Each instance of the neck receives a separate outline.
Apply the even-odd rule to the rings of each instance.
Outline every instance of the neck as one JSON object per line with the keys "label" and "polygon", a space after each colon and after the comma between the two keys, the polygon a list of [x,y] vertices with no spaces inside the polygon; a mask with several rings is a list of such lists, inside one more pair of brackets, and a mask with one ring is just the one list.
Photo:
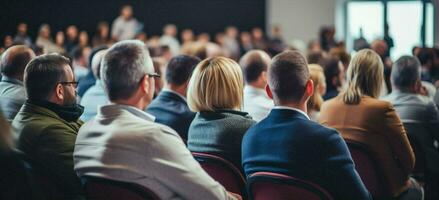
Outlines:
{"label": "neck", "polygon": [[15,79],[21,81],[23,81],[23,75],[10,76],[4,75],[2,76],[10,78],[13,79]]}
{"label": "neck", "polygon": [[254,83],[248,83],[248,85],[249,85],[256,88],[261,89],[265,89],[265,84],[263,84],[256,82],[252,82]]}
{"label": "neck", "polygon": [[187,87],[184,85],[180,85],[180,86],[172,84],[168,84],[170,85],[166,86],[166,88],[173,91],[178,93],[179,94],[183,96],[186,96]]}
{"label": "neck", "polygon": [[307,110],[306,102],[305,104],[301,103],[295,103],[291,102],[289,103],[278,103],[274,104],[277,106],[281,106],[293,108],[298,109],[304,112],[304,113],[308,113]]}
{"label": "neck", "polygon": [[136,100],[132,99],[126,99],[128,100],[122,99],[120,100],[115,100],[111,101],[111,103],[123,105],[126,105],[131,106],[137,108],[141,110],[143,110],[148,106],[149,102],[148,103],[144,102],[140,99]]}

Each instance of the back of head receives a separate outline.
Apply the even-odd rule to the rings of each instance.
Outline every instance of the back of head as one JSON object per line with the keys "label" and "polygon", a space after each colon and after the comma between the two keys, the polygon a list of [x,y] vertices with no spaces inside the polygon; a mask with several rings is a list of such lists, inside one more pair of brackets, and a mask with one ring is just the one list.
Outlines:
{"label": "back of head", "polygon": [[421,77],[420,72],[420,67],[421,65],[419,61],[416,57],[410,56],[401,56],[393,65],[391,75],[391,80],[393,87],[401,91],[407,92],[411,87],[415,86],[416,82],[420,80]]}
{"label": "back of head", "polygon": [[59,82],[65,81],[66,77],[65,66],[71,67],[69,59],[59,54],[53,54],[47,54],[35,57],[36,58],[32,59],[26,67],[24,75],[24,85],[28,98],[32,100],[47,100],[53,92],[53,90]]}
{"label": "back of head", "polygon": [[175,57],[170,60],[168,64],[166,69],[166,73],[165,77],[168,84],[178,85],[176,86],[182,85],[189,81],[191,75],[197,64],[201,61],[199,58],[191,56],[184,55],[180,55]]}
{"label": "back of head", "polygon": [[100,80],[100,69],[101,63],[105,54],[107,50],[106,49],[102,49],[94,54],[92,59],[91,62],[91,66],[92,72],[95,78],[99,80]]}
{"label": "back of head", "polygon": [[111,101],[122,99],[128,99],[135,93],[139,86],[140,82],[145,75],[154,73],[154,69],[152,60],[146,47],[141,41],[133,40],[126,40],[114,44],[106,53],[103,59],[100,72],[102,82],[108,96]]}
{"label": "back of head", "polygon": [[384,69],[383,64],[379,55],[370,49],[363,49],[356,54],[351,61],[347,72],[347,76],[348,86],[343,96],[343,101],[347,104],[359,104],[361,100],[362,96],[369,96],[374,98],[378,98],[381,91],[381,86],[383,85],[384,75]]}
{"label": "back of head", "polygon": [[325,82],[325,78],[323,68],[319,65],[315,64],[312,64],[308,65],[310,75],[310,79],[313,81],[314,85],[314,92],[307,103],[308,111],[312,109],[319,111],[321,106],[323,102],[322,94],[320,93],[319,88],[326,84]]}
{"label": "back of head", "polygon": [[269,65],[271,60],[268,54],[263,51],[259,50],[252,50],[248,52],[240,59],[240,64],[243,70],[244,77],[246,84],[250,84],[258,80],[258,79],[262,73],[262,72],[267,71]]}
{"label": "back of head", "polygon": [[[332,90],[336,90],[341,84],[338,80],[339,80],[341,71],[342,73],[342,69],[340,66],[340,61],[338,58],[334,57],[329,57],[325,59],[323,59],[320,63],[320,65],[323,67],[325,76],[326,78],[326,83],[328,91]],[[334,79],[338,81],[336,81],[334,83]]]}
{"label": "back of head", "polygon": [[318,64],[325,58],[324,53],[323,51],[311,51],[309,52],[308,52],[307,56],[307,60],[309,64]]}
{"label": "back of head", "polygon": [[421,48],[418,52],[416,56],[419,60],[422,66],[429,65],[427,64],[432,64],[433,61],[435,56],[434,53],[433,49],[427,48]]}
{"label": "back of head", "polygon": [[21,80],[23,79],[23,74],[26,66],[35,56],[34,52],[28,47],[24,45],[17,45],[9,48],[4,52],[1,58],[1,63],[0,65],[1,69],[1,73],[6,76],[15,78]]}
{"label": "back of head", "polygon": [[300,102],[305,92],[306,88],[307,81],[309,80],[309,72],[306,59],[299,51],[294,51],[288,50],[275,56],[272,60],[271,66],[268,71],[268,83],[270,88],[273,93],[273,98],[276,104],[283,104],[293,102]]}
{"label": "back of head", "polygon": [[212,57],[214,58],[209,58],[202,61],[197,65],[189,82],[188,91],[188,104],[191,110],[195,112],[204,111],[214,111],[220,109],[233,109],[238,110],[241,108],[243,96],[243,79],[240,67],[236,62],[231,59],[223,57]]}

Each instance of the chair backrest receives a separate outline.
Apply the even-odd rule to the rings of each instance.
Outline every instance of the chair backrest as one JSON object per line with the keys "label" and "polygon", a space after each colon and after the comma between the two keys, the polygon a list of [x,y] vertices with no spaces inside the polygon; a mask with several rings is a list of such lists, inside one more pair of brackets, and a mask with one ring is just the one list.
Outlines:
{"label": "chair backrest", "polygon": [[118,200],[122,199],[137,200],[159,200],[158,196],[150,190],[137,184],[124,182],[97,177],[85,176],[81,178],[85,191],[85,195],[88,200]]}
{"label": "chair backrest", "polygon": [[431,131],[428,123],[409,123],[405,122],[407,123],[403,123],[409,140],[414,153],[416,158],[415,163],[415,167],[412,173],[413,173],[416,178],[423,178],[426,171],[427,164],[426,153],[426,149],[430,148],[434,149],[433,143],[434,139],[431,134]]}
{"label": "chair backrest", "polygon": [[374,198],[383,198],[391,196],[387,191],[387,187],[376,162],[376,160],[371,151],[368,149],[366,145],[350,140],[346,140],[348,147],[352,157],[355,164],[355,167],[361,178],[366,187]]}
{"label": "chair backrest", "polygon": [[239,194],[243,197],[245,197],[245,178],[237,167],[227,160],[218,156],[210,154],[204,153],[192,152],[192,154],[197,161],[199,162],[202,167],[210,176],[221,184],[229,191],[234,193]]}
{"label": "chair backrest", "polygon": [[247,188],[249,193],[250,199],[257,200],[331,200],[333,199],[329,193],[324,189],[318,185],[313,183],[309,181],[302,180],[298,178],[293,177],[281,174],[269,172],[256,172],[258,173],[251,174],[248,178]]}

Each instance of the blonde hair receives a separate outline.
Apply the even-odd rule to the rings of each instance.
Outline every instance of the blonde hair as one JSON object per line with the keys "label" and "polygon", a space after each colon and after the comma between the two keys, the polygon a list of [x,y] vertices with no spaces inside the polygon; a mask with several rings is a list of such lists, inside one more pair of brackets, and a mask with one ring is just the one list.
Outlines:
{"label": "blonde hair", "polygon": [[189,82],[187,96],[188,105],[191,110],[195,112],[206,111],[214,111],[220,109],[231,109],[240,110],[243,100],[243,78],[241,68],[236,62],[231,59],[223,57],[212,57],[214,58],[209,58],[202,61],[197,65]]}
{"label": "blonde hair", "polygon": [[374,98],[378,98],[380,94],[383,83],[384,77],[384,69],[382,61],[379,55],[372,50],[368,49],[363,49],[356,54],[351,61],[347,71],[347,79],[348,85],[343,95],[343,101],[347,104],[359,104],[362,96],[366,95]]}
{"label": "blonde hair", "polygon": [[310,74],[310,79],[313,81],[314,85],[314,92],[312,96],[309,99],[307,103],[307,109],[309,113],[312,110],[320,111],[321,106],[323,102],[322,94],[320,94],[319,88],[322,84],[326,84],[325,81],[324,71],[322,67],[320,65],[314,64],[313,64],[308,65],[308,66]]}

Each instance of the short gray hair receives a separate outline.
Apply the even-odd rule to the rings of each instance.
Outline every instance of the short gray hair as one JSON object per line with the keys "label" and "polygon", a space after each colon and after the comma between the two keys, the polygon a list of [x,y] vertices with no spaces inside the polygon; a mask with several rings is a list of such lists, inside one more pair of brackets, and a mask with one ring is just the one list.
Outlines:
{"label": "short gray hair", "polygon": [[107,52],[104,57],[101,68],[101,77],[104,88],[110,100],[125,99],[131,97],[136,91],[142,78],[149,73],[154,73],[153,63],[145,44],[137,40],[126,40],[114,44]]}
{"label": "short gray hair", "polygon": [[412,86],[414,86],[421,76],[420,73],[420,66],[421,66],[420,62],[416,57],[412,56],[402,56],[395,62],[392,68],[391,76],[391,80],[393,87],[403,91],[407,90]]}

